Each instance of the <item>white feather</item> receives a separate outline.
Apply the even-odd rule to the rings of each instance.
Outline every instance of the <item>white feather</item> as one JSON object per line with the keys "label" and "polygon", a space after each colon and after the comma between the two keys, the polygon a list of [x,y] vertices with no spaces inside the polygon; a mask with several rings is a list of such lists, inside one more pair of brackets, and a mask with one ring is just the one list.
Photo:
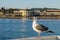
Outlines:
{"label": "white feather", "polygon": [[40,24],[37,23],[37,18],[34,17],[33,20],[34,18],[32,25],[33,30],[35,30],[35,31],[40,33],[41,31],[36,29],[36,26]]}

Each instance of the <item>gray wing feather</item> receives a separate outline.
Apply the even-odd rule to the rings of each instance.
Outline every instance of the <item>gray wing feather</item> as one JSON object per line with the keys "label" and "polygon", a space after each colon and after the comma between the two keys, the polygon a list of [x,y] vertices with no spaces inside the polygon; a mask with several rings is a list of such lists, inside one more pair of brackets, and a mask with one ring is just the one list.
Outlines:
{"label": "gray wing feather", "polygon": [[37,30],[46,31],[48,30],[48,27],[43,26],[45,25],[40,24],[36,26],[36,28]]}

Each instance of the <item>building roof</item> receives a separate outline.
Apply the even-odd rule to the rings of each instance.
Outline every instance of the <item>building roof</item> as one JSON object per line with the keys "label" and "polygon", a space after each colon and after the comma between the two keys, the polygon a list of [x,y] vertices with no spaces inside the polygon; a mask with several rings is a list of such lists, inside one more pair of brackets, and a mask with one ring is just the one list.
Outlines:
{"label": "building roof", "polygon": [[46,10],[46,12],[60,12],[60,10]]}
{"label": "building roof", "polygon": [[29,11],[33,11],[30,9],[21,9],[19,10]]}

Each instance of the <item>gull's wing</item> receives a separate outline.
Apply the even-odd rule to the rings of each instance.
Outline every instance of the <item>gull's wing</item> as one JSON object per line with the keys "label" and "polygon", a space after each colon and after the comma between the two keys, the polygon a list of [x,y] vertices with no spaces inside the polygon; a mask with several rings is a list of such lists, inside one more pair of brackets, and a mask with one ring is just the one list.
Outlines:
{"label": "gull's wing", "polygon": [[45,25],[39,24],[35,26],[37,27],[36,28],[37,30],[46,31],[48,30],[48,27],[43,26]]}

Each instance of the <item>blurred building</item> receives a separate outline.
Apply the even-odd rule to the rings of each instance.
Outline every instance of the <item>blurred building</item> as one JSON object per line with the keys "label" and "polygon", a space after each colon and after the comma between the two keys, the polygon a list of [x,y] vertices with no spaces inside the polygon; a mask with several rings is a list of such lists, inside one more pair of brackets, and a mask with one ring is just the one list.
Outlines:
{"label": "blurred building", "polygon": [[14,11],[13,16],[18,17],[25,17],[38,16],[60,16],[60,10],[59,9],[55,9],[54,7],[54,9],[50,8],[32,8],[30,9],[21,9],[18,11]]}
{"label": "blurred building", "polygon": [[41,8],[34,8],[30,9],[33,11],[33,16],[40,16],[41,12]]}
{"label": "blurred building", "polygon": [[32,16],[33,12],[32,10],[28,9],[21,9],[18,11],[14,11],[14,15],[19,15],[23,17],[27,17]]}
{"label": "blurred building", "polygon": [[45,10],[39,15],[42,15],[45,16],[43,15],[48,16],[60,16],[60,10]]}
{"label": "blurred building", "polygon": [[0,12],[0,17],[3,17],[3,12]]}

